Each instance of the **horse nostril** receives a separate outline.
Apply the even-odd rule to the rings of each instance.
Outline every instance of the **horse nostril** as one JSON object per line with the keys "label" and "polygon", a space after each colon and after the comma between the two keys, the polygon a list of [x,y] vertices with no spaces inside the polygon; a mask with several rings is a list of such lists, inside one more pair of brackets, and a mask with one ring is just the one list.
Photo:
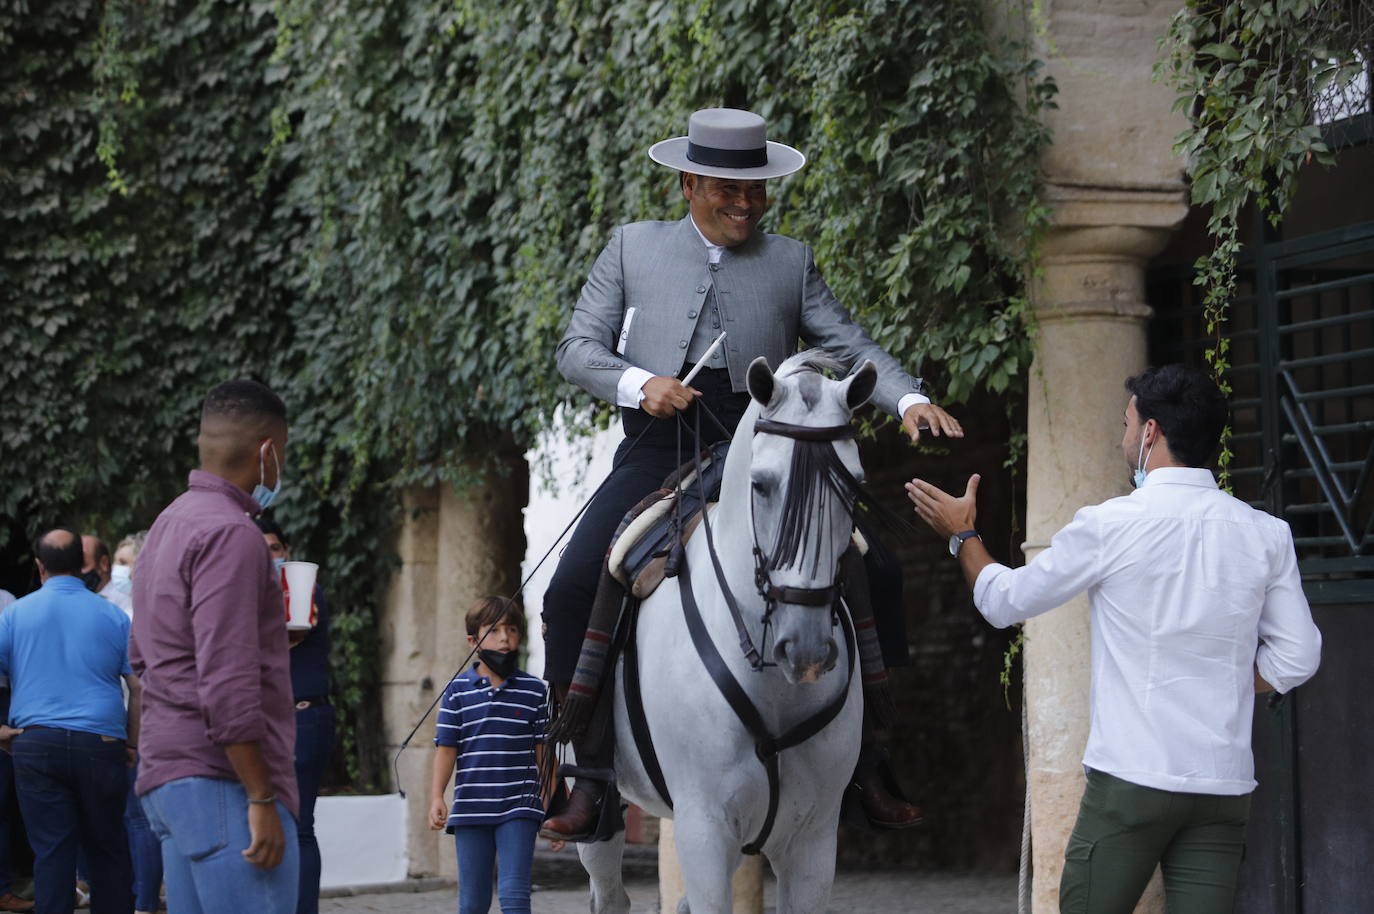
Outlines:
{"label": "horse nostril", "polygon": [[824,667],[828,671],[835,668],[838,658],[838,646],[833,640],[828,643],[828,655]]}
{"label": "horse nostril", "polygon": [[774,659],[778,662],[785,662],[787,659],[788,650],[791,643],[789,639],[782,639],[776,642],[774,650]]}

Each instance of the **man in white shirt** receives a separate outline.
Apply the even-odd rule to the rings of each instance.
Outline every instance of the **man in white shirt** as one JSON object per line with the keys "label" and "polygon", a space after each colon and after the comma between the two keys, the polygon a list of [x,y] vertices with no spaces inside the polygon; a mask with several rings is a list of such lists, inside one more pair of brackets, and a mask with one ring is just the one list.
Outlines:
{"label": "man in white shirt", "polygon": [[1251,727],[1255,691],[1287,692],[1312,677],[1319,665],[1321,640],[1302,589],[1291,532],[1284,521],[1251,508],[1218,488],[1207,466],[1217,449],[1227,416],[1226,400],[1208,375],[1170,364],[1129,379],[1122,450],[1137,487],[1134,493],[1081,509],[1034,561],[1016,570],[994,562],[975,532],[977,475],[970,478],[964,497],[955,498],[916,478],[906,487],[919,515],[951,544],[983,616],[1002,628],[1051,610],[1086,590],[1091,606],[1091,729],[1084,757],[1087,786],[1068,847],[1060,890],[1061,911],[1130,914],[1157,864],[1162,866],[1170,914],[1231,911],[1254,778]]}

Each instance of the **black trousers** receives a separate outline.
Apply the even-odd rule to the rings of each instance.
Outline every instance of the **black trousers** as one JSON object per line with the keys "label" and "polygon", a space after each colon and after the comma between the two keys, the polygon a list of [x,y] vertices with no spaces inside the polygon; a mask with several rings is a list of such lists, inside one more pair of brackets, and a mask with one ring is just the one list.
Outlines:
{"label": "black trousers", "polygon": [[[696,416],[697,404],[684,411],[682,425],[677,419],[657,420],[639,410],[624,410],[622,418],[626,438],[617,449],[611,473],[583,516],[561,556],[543,599],[542,619],[546,629],[545,680],[556,683],[571,683],[610,541],[626,513],[656,488],[698,449],[730,437],[750,402],[747,394],[732,392],[725,370],[705,370],[694,379],[692,386],[701,391],[710,415]],[[887,666],[905,665],[907,652],[900,567],[887,550],[878,546],[872,532],[865,531],[872,546],[866,556],[878,632]],[[692,435],[699,428],[700,444]]]}

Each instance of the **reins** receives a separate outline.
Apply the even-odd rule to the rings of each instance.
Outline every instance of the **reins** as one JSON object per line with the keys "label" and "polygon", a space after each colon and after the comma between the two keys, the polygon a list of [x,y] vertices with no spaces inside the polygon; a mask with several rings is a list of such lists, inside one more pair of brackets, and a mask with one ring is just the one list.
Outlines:
{"label": "reins", "polygon": [[[448,683],[466,670],[487,636],[490,629],[476,643],[454,673],[438,691],[434,699],[399,746],[393,758],[393,772],[397,785],[397,792],[402,799],[406,796],[399,773],[399,758],[442,699]],[[586,500],[555,539],[549,548],[525,577],[510,599],[517,600],[530,581],[556,549],[585,512],[610,479],[612,474],[608,474]],[[613,469],[626,460],[654,423],[650,422],[639,432]]]}
{"label": "reins", "polygon": [[[758,855],[772,832],[780,800],[780,752],[806,742],[833,721],[846,703],[857,663],[855,633],[847,612],[839,609],[839,584],[823,588],[778,588],[770,584],[755,534],[756,585],[765,602],[763,642],[765,646],[777,600],[811,606],[829,606],[843,628],[847,650],[847,673],[845,686],[816,712],[776,737],[772,734],[761,712],[735,677],[711,637],[696,601],[685,546],[679,563],[679,590],[686,623],[694,646],[711,679],[752,738],[756,754],[766,772],[769,796],[764,822],[755,838],[740,849],[746,855]],[[751,636],[724,573],[713,539],[699,449],[693,459],[702,506],[702,524],[717,583],[740,637],[740,649],[755,672],[772,665],[765,663]],[[800,429],[807,434],[801,440],[829,442],[854,436],[850,426],[811,428],[757,419],[754,431],[792,437]],[[658,767],[651,744],[645,769]],[[659,788],[665,801],[672,807],[665,785]],[[696,436],[700,441],[700,416],[698,412]]]}

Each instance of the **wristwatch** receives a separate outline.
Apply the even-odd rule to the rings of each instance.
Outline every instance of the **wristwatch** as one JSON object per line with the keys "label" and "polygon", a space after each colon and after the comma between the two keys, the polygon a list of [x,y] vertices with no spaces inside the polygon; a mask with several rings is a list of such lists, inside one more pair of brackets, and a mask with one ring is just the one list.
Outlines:
{"label": "wristwatch", "polygon": [[951,555],[957,558],[961,547],[965,540],[975,537],[981,538],[976,531],[971,529],[952,535],[949,540],[949,551]]}

